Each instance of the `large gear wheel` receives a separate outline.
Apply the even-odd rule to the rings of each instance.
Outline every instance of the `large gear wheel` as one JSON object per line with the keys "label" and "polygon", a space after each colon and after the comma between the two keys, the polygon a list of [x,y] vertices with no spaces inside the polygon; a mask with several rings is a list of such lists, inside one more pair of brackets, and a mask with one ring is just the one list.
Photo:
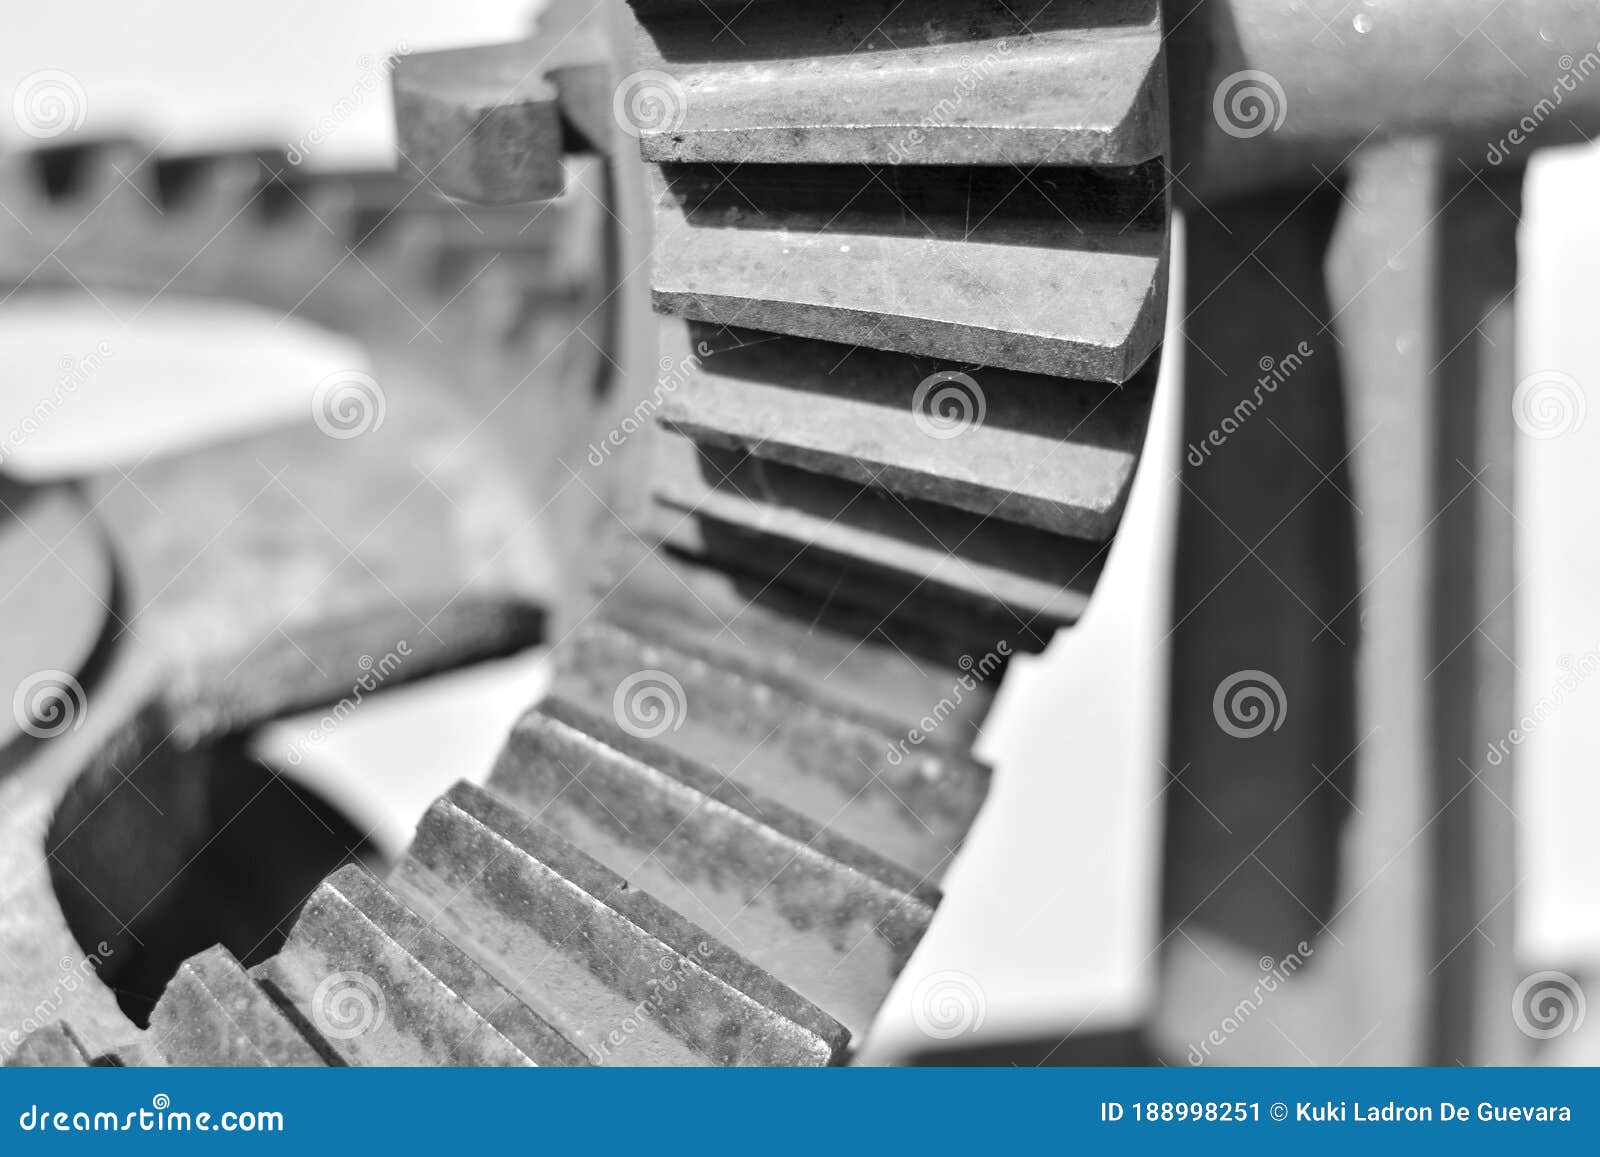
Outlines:
{"label": "large gear wheel", "polygon": [[646,161],[655,216],[653,288],[664,377],[638,515],[602,546],[591,607],[563,630],[555,691],[518,722],[485,788],[461,783],[429,809],[407,854],[385,881],[346,867],[315,889],[275,958],[247,971],[219,948],[189,960],[155,1006],[148,1031],[109,1050],[89,1046],[68,1026],[34,1034],[31,1061],[211,1064],[830,1064],[848,1060],[937,911],[938,883],[985,798],[989,772],[968,749],[1005,655],[1039,648],[1083,611],[1124,508],[1150,408],[1167,281],[1166,98],[1159,6],[1154,0],[1043,4],[1024,21],[999,2],[833,4],[796,13],[776,4],[635,0],[637,69],[618,84],[592,56],[593,38],[550,29],[526,45],[422,55],[402,61],[395,78],[404,152],[449,195],[510,204],[554,193],[564,149],[596,148],[618,167]]}

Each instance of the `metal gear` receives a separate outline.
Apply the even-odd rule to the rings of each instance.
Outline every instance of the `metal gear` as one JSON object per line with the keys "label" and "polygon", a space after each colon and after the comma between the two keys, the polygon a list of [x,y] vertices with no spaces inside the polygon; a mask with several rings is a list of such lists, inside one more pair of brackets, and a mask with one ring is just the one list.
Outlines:
{"label": "metal gear", "polygon": [[[829,1064],[847,1059],[936,912],[939,879],[985,798],[989,773],[968,751],[990,693],[978,684],[934,729],[919,726],[926,709],[973,668],[973,650],[1037,649],[1082,611],[1121,516],[1149,412],[1167,282],[1166,100],[1159,6],[1152,0],[1045,4],[1024,23],[1001,4],[950,0],[905,13],[886,1],[806,10],[751,5],[737,38],[719,36],[728,5],[636,0],[638,72],[614,86],[584,20],[522,44],[401,60],[395,78],[403,151],[446,194],[501,204],[548,196],[559,188],[563,150],[596,149],[623,167],[634,135],[652,174],[661,365],[685,369],[660,409],[642,516],[604,545],[592,577],[594,607],[560,641],[556,690],[517,724],[485,789],[462,783],[434,804],[387,882],[347,867],[310,896],[277,956],[247,972],[220,948],[190,959],[157,1003],[147,1032],[103,1049],[68,1027],[36,1033],[18,1058],[56,1063]],[[676,107],[662,123],[614,125],[641,76]]]}

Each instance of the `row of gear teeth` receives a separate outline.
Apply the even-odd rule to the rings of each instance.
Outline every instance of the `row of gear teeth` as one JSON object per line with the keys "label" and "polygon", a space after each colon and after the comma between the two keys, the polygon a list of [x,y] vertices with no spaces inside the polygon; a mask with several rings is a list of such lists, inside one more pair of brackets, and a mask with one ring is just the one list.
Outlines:
{"label": "row of gear teeth", "polygon": [[[1150,407],[1167,288],[1166,87],[1157,0],[1043,3],[1023,18],[988,0],[944,0],[909,11],[888,0],[797,9],[740,0],[633,0],[636,63],[666,121],[629,127],[650,167],[655,216],[653,298],[665,321],[663,355],[691,368],[661,412],[649,527],[660,548],[618,565],[596,615],[562,642],[556,691],[518,723],[485,788],[461,783],[433,806],[386,884],[347,867],[312,894],[278,955],[247,973],[216,949],[188,963],[158,1005],[146,1038],[104,1058],[114,1063],[453,1063],[827,1064],[848,1057],[933,918],[940,878],[988,792],[963,720],[920,734],[906,702],[966,671],[969,647],[1035,649],[1082,611],[1123,510]],[[454,195],[496,202],[551,195],[565,149],[603,146],[597,103],[625,118],[629,100],[548,39],[407,59],[395,74],[402,147]],[[762,603],[734,632],[697,592],[719,582]],[[59,1028],[34,1046],[37,1055],[86,1059]],[[671,572],[655,602],[645,576]],[[914,661],[896,640],[927,643]],[[859,686],[858,701],[823,689]]]}

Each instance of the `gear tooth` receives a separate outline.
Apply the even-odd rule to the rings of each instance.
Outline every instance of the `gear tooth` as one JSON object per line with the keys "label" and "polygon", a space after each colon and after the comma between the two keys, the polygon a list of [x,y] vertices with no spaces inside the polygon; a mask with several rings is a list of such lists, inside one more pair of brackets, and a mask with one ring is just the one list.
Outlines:
{"label": "gear tooth", "polygon": [[557,1027],[596,1063],[632,1065],[823,1065],[839,1057],[849,1034],[839,1024],[721,942],[512,807],[473,785],[460,784],[432,807],[391,883],[435,927],[463,946],[507,987]]}
{"label": "gear tooth", "polygon": [[731,945],[860,1037],[927,927],[939,893],[918,877],[827,831],[778,803],[730,783],[720,772],[624,731],[617,723],[548,698],[518,723],[489,780],[489,788],[611,869]]}
{"label": "gear tooth", "polygon": [[226,221],[237,217],[264,197],[267,189],[287,167],[283,152],[271,149],[241,149],[220,152],[161,156],[153,162],[155,181],[163,209],[169,209],[181,216],[203,217],[212,222]]}
{"label": "gear tooth", "polygon": [[[687,705],[680,726],[663,732],[657,741],[680,755],[724,771],[736,783],[791,808],[813,822],[876,851],[919,876],[936,880],[951,860],[989,791],[990,770],[965,752],[957,726],[914,747],[905,743],[907,730],[854,704],[832,701],[761,660],[721,652],[698,642],[591,618],[569,637],[552,693],[598,715],[612,711],[615,693],[638,671],[661,670],[679,681]],[[998,678],[999,670],[984,670],[980,675]]]}
{"label": "gear tooth", "polygon": [[1135,380],[1119,388],[986,367],[963,371],[947,363],[823,342],[693,324],[664,326],[663,360],[683,368],[682,383],[665,395],[657,414],[663,425],[705,446],[728,449],[993,518],[1099,542],[1110,538],[1119,522],[1136,466],[1153,398],[1155,364],[1149,364]]}
{"label": "gear tooth", "polygon": [[[872,587],[868,601],[915,618],[917,596],[939,596],[965,611],[975,640],[1043,632],[1078,620],[1103,566],[1104,546],[985,518],[949,506],[890,496],[883,490],[753,458],[741,452],[698,447],[684,439],[669,436],[657,447],[655,489],[668,542],[689,553],[740,558],[733,543],[742,537],[765,536],[774,541],[765,564],[743,553],[751,568],[779,575],[848,600],[861,597],[840,583],[842,572]],[[845,573],[827,560],[859,560]],[[735,541],[718,541],[725,529]]]}
{"label": "gear tooth", "polygon": [[1056,376],[1120,383],[1150,356],[1162,333],[1151,305],[1165,293],[1166,236],[1158,165],[1103,176],[1079,170],[1036,170],[1025,182],[1010,170],[770,165],[708,166],[662,166],[654,180],[657,235],[652,283],[656,310],[688,319]]}
{"label": "gear tooth", "polygon": [[105,212],[106,219],[126,223],[126,213],[155,213],[154,199],[155,179],[152,149],[127,138],[80,139],[39,149],[34,155],[38,179],[47,196],[81,219],[85,214]]}
{"label": "gear tooth", "polygon": [[281,1010],[270,1000],[226,949],[216,946],[186,960],[169,983],[151,1013],[148,1038],[151,1046],[168,1064],[218,1066],[315,1066],[324,1062]]}
{"label": "gear tooth", "polygon": [[[805,686],[831,702],[849,704],[888,723],[899,736],[922,728],[929,706],[946,698],[972,655],[964,662],[941,631],[945,620],[905,625],[874,612],[863,615],[834,598],[823,602],[774,578],[755,576],[718,564],[649,548],[647,543],[631,537],[605,557],[598,581],[606,619],[651,638],[701,651],[738,671],[755,662],[775,677]],[[996,688],[993,682],[975,682],[938,731],[938,746],[967,750],[974,744]],[[997,645],[992,635],[978,655],[986,654]]]}
{"label": "gear tooth", "polygon": [[675,552],[851,608],[868,622],[933,625],[943,644],[988,650],[997,638],[1034,651],[1083,611],[1126,501],[1149,413],[1165,308],[1168,233],[1164,67],[1159,0],[1113,0],[1092,6],[1047,1],[1021,18],[998,5],[935,4],[911,11],[886,0],[794,10],[777,4],[634,0],[641,70],[618,88],[619,115],[634,109],[629,84],[639,87],[641,153],[651,164],[657,231],[651,287],[656,311],[688,321],[694,354],[680,325],[664,325],[663,365],[684,367],[670,397],[656,396],[658,422],[691,442],[662,439],[654,528]]}
{"label": "gear tooth", "polygon": [[659,104],[640,132],[643,156],[653,162],[832,164],[1127,165],[1149,160],[1164,151],[1165,102],[1158,0],[1035,4],[1020,16],[1005,6],[941,3],[906,6],[891,0],[860,0],[849,5],[791,6],[730,0],[629,0],[639,25],[635,56]]}
{"label": "gear tooth", "polygon": [[33,1030],[25,1036],[15,1050],[5,1061],[6,1067],[82,1067],[91,1064],[91,1058],[75,1034],[65,1022],[56,1022]]}
{"label": "gear tooth", "polygon": [[161,230],[153,163],[147,147],[123,138],[74,138],[71,143],[43,147],[18,158],[27,172],[13,172],[7,183],[21,197],[6,204],[20,226],[4,254],[15,265],[15,281],[30,288],[75,289],[84,283],[120,287],[135,281]]}
{"label": "gear tooth", "polygon": [[[134,159],[126,142],[84,141],[0,165],[0,197],[26,225],[0,231],[17,282],[56,283],[49,255],[96,284],[240,296],[384,338],[437,326],[447,366],[470,386],[549,336],[549,308],[586,300],[602,228],[613,274],[611,141],[636,134],[655,189],[654,305],[666,315],[662,389],[632,414],[659,450],[646,523],[662,550],[633,534],[605,614],[572,631],[551,695],[517,722],[484,790],[462,783],[433,805],[387,887],[354,866],[332,874],[306,900],[279,954],[247,973],[220,947],[186,961],[134,1041],[94,1058],[63,1024],[32,1034],[12,1063],[683,1064],[832,1064],[867,1030],[940,903],[936,883],[981,808],[991,777],[969,747],[1011,649],[1037,650],[1084,609],[1121,516],[1150,410],[1166,294],[1165,86],[1158,0],[1046,1],[1020,20],[1001,5],[872,0],[798,7],[750,0],[630,0],[638,21],[638,69],[614,88],[587,0],[553,0],[532,41],[402,57],[391,71],[402,156],[397,174],[312,173],[276,153]],[[313,703],[348,685],[350,597],[362,626],[435,623],[438,644],[405,667],[406,678],[544,633],[525,557],[507,565],[518,599],[481,584],[457,598],[414,593],[380,550],[368,575],[404,608],[354,582],[329,584],[241,679],[216,678],[222,646],[194,624],[219,622],[212,573],[260,550],[248,519],[163,586],[172,537],[154,534],[146,504],[235,520],[232,464],[285,465],[300,496],[344,492],[290,443],[269,440],[134,469],[135,512],[111,488],[98,494],[136,578],[156,577],[159,644],[196,686],[165,687],[155,705],[199,737],[235,731],[300,694]],[[381,483],[398,445],[389,434],[342,446],[339,474]],[[315,519],[340,540],[366,542],[365,508],[330,504]],[[932,391],[971,381],[977,413],[965,428]],[[934,726],[922,712],[971,675],[970,693]],[[445,523],[465,544],[451,556],[475,557],[483,527]],[[433,423],[446,411],[396,405],[395,421]]]}
{"label": "gear tooth", "polygon": [[366,872],[352,865],[330,876],[307,900],[282,950],[261,971],[266,984],[292,1011],[302,1030],[346,1063],[394,1065],[586,1065],[581,1052]]}
{"label": "gear tooth", "polygon": [[544,77],[544,54],[533,41],[414,54],[396,60],[392,80],[400,153],[445,194],[484,204],[509,204],[553,197],[562,191],[563,128],[556,87]]}

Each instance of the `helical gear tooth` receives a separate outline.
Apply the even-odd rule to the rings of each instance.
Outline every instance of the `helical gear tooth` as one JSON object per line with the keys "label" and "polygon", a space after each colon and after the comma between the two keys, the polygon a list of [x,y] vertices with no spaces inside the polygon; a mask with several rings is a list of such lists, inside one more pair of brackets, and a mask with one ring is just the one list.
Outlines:
{"label": "helical gear tooth", "polygon": [[710,933],[744,954],[860,1037],[926,929],[939,892],[925,881],[763,796],[749,792],[713,768],[685,759],[660,744],[631,733],[615,721],[548,699],[518,723],[489,781],[490,789]]}
{"label": "helical gear tooth", "polygon": [[694,320],[1040,374],[1120,384],[1142,367],[1160,341],[1166,278],[1166,233],[1160,165],[1152,163],[1129,170],[1038,169],[1023,181],[1011,169],[769,164],[658,166],[652,186],[657,220],[652,286],[657,311]]}
{"label": "helical gear tooth", "polygon": [[657,162],[830,164],[900,163],[978,165],[1127,165],[1157,157],[1165,149],[1165,90],[1158,0],[1115,0],[1090,6],[1075,2],[1036,3],[1024,12],[1004,6],[941,0],[910,7],[888,0],[801,7],[736,0],[629,0],[640,27],[635,47],[638,67],[657,78],[655,98],[668,106],[640,126],[644,158]]}
{"label": "helical gear tooth", "polygon": [[741,558],[738,542],[762,535],[772,542],[762,558],[742,555],[752,570],[786,575],[798,584],[835,590],[848,574],[862,589],[842,591],[840,597],[884,606],[888,613],[915,616],[919,604],[965,606],[986,624],[974,632],[979,639],[995,624],[1023,635],[1074,622],[1082,614],[1103,566],[1105,546],[984,518],[952,507],[894,496],[879,488],[859,485],[731,451],[698,447],[682,439],[666,438],[658,449],[655,491],[668,541],[694,555]]}
{"label": "helical gear tooth", "polygon": [[[969,756],[959,744],[959,730],[909,741],[907,729],[854,704],[829,699],[752,655],[738,660],[701,645],[592,618],[569,636],[553,692],[597,715],[612,712],[616,694],[636,672],[655,670],[678,681],[687,706],[678,725],[662,732],[657,741],[682,755],[720,770],[739,785],[789,807],[815,823],[876,851],[920,876],[936,879],[953,857],[988,792],[989,769]],[[997,677],[999,671],[985,668],[975,678]]]}
{"label": "helical gear tooth", "polygon": [[839,1058],[849,1035],[842,1026],[726,945],[523,813],[471,784],[460,784],[430,809],[391,884],[433,927],[449,935],[522,1000],[537,1010],[596,1063],[631,1065],[817,1065]]}
{"label": "helical gear tooth", "polygon": [[582,1065],[584,1054],[362,869],[352,866],[333,874],[308,898],[282,950],[262,969],[266,985],[289,1009],[302,1030],[346,1064],[417,1065]]}
{"label": "helical gear tooth", "polygon": [[744,451],[759,458],[1067,536],[1104,541],[1115,532],[1130,489],[1153,398],[1154,363],[1121,388],[951,363],[841,345],[696,323],[664,326],[662,360],[681,368],[656,413],[660,423],[706,447]]}
{"label": "helical gear tooth", "polygon": [[282,1011],[270,999],[224,947],[216,946],[188,959],[169,982],[151,1013],[148,1039],[151,1046],[170,1065],[239,1066],[312,1066],[324,1064],[323,1059]]}
{"label": "helical gear tooth", "polygon": [[619,84],[618,115],[631,115],[650,171],[656,226],[651,285],[656,311],[688,323],[664,323],[661,364],[673,373],[650,402],[658,422],[694,443],[693,450],[663,438],[651,486],[661,512],[651,531],[675,552],[898,624],[931,623],[959,650],[1005,641],[1035,651],[1083,612],[1127,500],[1153,397],[1169,272],[1165,61],[1158,0],[1039,4],[1023,18],[1002,6],[940,1],[912,12],[887,0],[791,11],[777,4],[633,0],[640,70]]}

